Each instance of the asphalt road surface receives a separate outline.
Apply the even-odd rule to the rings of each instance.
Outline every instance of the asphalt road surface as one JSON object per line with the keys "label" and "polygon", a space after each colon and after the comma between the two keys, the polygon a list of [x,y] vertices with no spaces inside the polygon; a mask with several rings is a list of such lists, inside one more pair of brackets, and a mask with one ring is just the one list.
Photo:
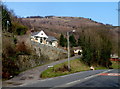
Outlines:
{"label": "asphalt road surface", "polygon": [[84,81],[83,82],[79,81],[75,84],[72,85],[72,84],[68,87],[72,86],[70,87],[119,87],[119,89],[120,89],[120,70],[110,70],[112,71],[108,71],[107,73],[101,73],[91,77],[89,77]]}
{"label": "asphalt road surface", "polygon": [[[36,67],[25,71],[21,73],[17,76],[16,76],[13,78],[9,80],[2,82],[3,87],[12,87],[21,85],[25,85],[30,83],[30,84],[42,79],[40,77],[41,72],[47,69],[49,65],[50,66],[54,66],[54,65],[62,63],[68,60],[69,59],[62,59],[64,60],[59,60],[51,63]],[[71,57],[70,60],[74,60],[75,59],[80,58],[79,54],[78,56]],[[33,78],[28,78],[31,77]]]}
{"label": "asphalt road surface", "polygon": [[[92,87],[107,87],[104,89],[109,89],[109,87],[113,87],[117,89],[119,89],[120,85],[120,70],[115,69],[112,69],[108,70],[94,70],[93,72],[93,70],[81,72],[68,75],[58,77],[52,78],[41,80],[39,80],[33,83],[25,85],[19,86],[20,87],[34,87],[43,88],[41,87],[45,88],[46,86],[46,88],[57,89],[57,88],[68,89],[71,87],[73,87],[73,89],[77,87],[89,87],[87,88]],[[14,89],[18,89],[16,88],[18,87],[14,88]]]}

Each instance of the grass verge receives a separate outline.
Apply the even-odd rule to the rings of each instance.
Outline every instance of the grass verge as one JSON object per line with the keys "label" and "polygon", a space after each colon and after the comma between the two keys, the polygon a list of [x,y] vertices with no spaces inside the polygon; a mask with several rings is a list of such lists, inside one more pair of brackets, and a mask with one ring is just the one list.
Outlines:
{"label": "grass verge", "polygon": [[112,68],[115,69],[120,69],[120,61],[112,61]]}
{"label": "grass verge", "polygon": [[81,71],[84,71],[89,70],[89,66],[86,65],[81,62],[80,63],[80,59],[74,59],[76,60],[72,60],[70,61],[71,71],[68,71],[67,66],[67,62],[66,62],[59,64],[56,65],[51,68],[49,68],[41,73],[40,77],[43,78],[48,78],[60,76],[73,73]]}
{"label": "grass verge", "polygon": [[[78,72],[83,71],[91,70],[90,69],[90,67],[84,64],[79,60],[81,59],[74,59],[76,60],[72,60],[70,61],[71,71],[68,71],[67,64],[67,62],[66,62],[59,64],[56,65],[51,68],[49,68],[41,73],[40,77],[43,78],[48,78],[60,76],[69,74]],[[112,68],[116,69],[120,68],[120,64],[119,66],[120,62],[119,63],[117,62],[112,61]],[[106,69],[108,68],[105,67],[95,67],[95,70]]]}

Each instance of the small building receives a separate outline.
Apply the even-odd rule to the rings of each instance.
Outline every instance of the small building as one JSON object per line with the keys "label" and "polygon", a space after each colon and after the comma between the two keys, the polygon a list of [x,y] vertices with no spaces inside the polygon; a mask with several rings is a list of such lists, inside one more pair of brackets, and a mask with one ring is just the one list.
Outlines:
{"label": "small building", "polygon": [[47,43],[49,45],[53,45],[51,46],[57,47],[58,45],[58,41],[55,37],[51,36],[48,36]]}
{"label": "small building", "polygon": [[58,45],[58,41],[55,37],[51,36],[47,36],[44,31],[39,31],[41,32],[35,32],[31,34],[31,41],[38,42],[38,43],[47,45],[57,47]]}
{"label": "small building", "polygon": [[82,55],[82,49],[79,47],[75,47],[73,48],[74,50],[74,54],[77,54]]}
{"label": "small building", "polygon": [[110,54],[111,58],[118,58],[118,55],[116,54],[111,54],[111,56]]}
{"label": "small building", "polygon": [[110,60],[113,61],[120,61],[120,59],[118,55],[116,54],[112,54],[109,56],[111,56]]}

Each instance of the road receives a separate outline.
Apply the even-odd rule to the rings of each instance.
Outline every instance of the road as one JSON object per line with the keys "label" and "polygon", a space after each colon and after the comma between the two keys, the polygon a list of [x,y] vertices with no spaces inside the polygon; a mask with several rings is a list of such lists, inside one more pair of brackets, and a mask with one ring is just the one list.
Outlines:
{"label": "road", "polygon": [[113,87],[120,88],[120,70],[108,70],[107,73],[102,73],[89,77],[85,78],[85,80],[83,82],[79,81],[75,83],[72,84],[72,82],[70,86],[68,85],[70,87],[87,87],[85,86],[90,87]]}
{"label": "road", "polygon": [[[93,70],[81,72],[68,75],[58,77],[54,78],[45,79],[43,80],[39,80],[33,83],[25,85],[20,86],[18,86],[22,88],[25,87],[36,87],[41,88],[39,87],[54,89],[59,89],[57,88],[66,89],[70,89],[71,86],[72,88],[73,89],[74,89],[78,87],[80,88],[83,87],[81,88],[85,87],[83,88],[87,87],[85,88],[94,87],[92,88],[97,87],[104,87],[105,89],[109,89],[109,87],[111,87],[110,89],[113,87],[113,88],[118,89],[119,89],[120,85],[119,78],[120,80],[120,70],[115,69],[111,69],[109,70],[94,70],[93,72]],[[17,89],[17,87],[15,88],[11,88],[13,89]],[[114,74],[115,73],[117,74]]]}
{"label": "road", "polygon": [[[49,65],[50,66],[54,66],[54,65],[62,63],[68,60],[69,59],[62,59],[64,60],[60,60],[47,64],[37,67],[27,70],[21,73],[17,76],[16,76],[13,78],[9,80],[3,82],[3,87],[12,87],[21,85],[28,84],[34,82],[38,80],[41,80],[40,76],[41,72],[47,69]],[[80,58],[79,54],[78,56],[71,57],[70,60],[73,60],[77,58]]]}

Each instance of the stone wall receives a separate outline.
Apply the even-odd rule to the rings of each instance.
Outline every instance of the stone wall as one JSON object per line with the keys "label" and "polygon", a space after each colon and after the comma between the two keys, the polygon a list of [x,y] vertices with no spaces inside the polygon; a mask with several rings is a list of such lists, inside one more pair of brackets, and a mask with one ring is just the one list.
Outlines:
{"label": "stone wall", "polygon": [[32,51],[31,55],[19,55],[18,58],[17,62],[16,62],[18,66],[20,71],[23,71],[30,68],[40,65],[53,61],[59,60],[63,59],[67,57],[67,51],[65,51],[65,50],[50,46],[39,44],[40,43],[31,42],[31,47]]}
{"label": "stone wall", "polygon": [[[19,54],[18,59],[16,63],[18,66],[20,71],[23,71],[30,68],[40,65],[44,64],[48,62],[49,62],[48,58],[42,55],[40,57],[36,55],[20,55]],[[44,60],[43,61],[43,59],[44,59]]]}
{"label": "stone wall", "polygon": [[[62,49],[60,49],[56,47],[51,46],[38,43],[32,42],[31,41],[32,46],[36,52],[37,55],[40,56],[42,54],[43,55],[48,57],[50,61],[51,60],[60,60],[66,58],[67,58],[67,51]],[[40,54],[40,53],[41,53],[41,54]]]}

